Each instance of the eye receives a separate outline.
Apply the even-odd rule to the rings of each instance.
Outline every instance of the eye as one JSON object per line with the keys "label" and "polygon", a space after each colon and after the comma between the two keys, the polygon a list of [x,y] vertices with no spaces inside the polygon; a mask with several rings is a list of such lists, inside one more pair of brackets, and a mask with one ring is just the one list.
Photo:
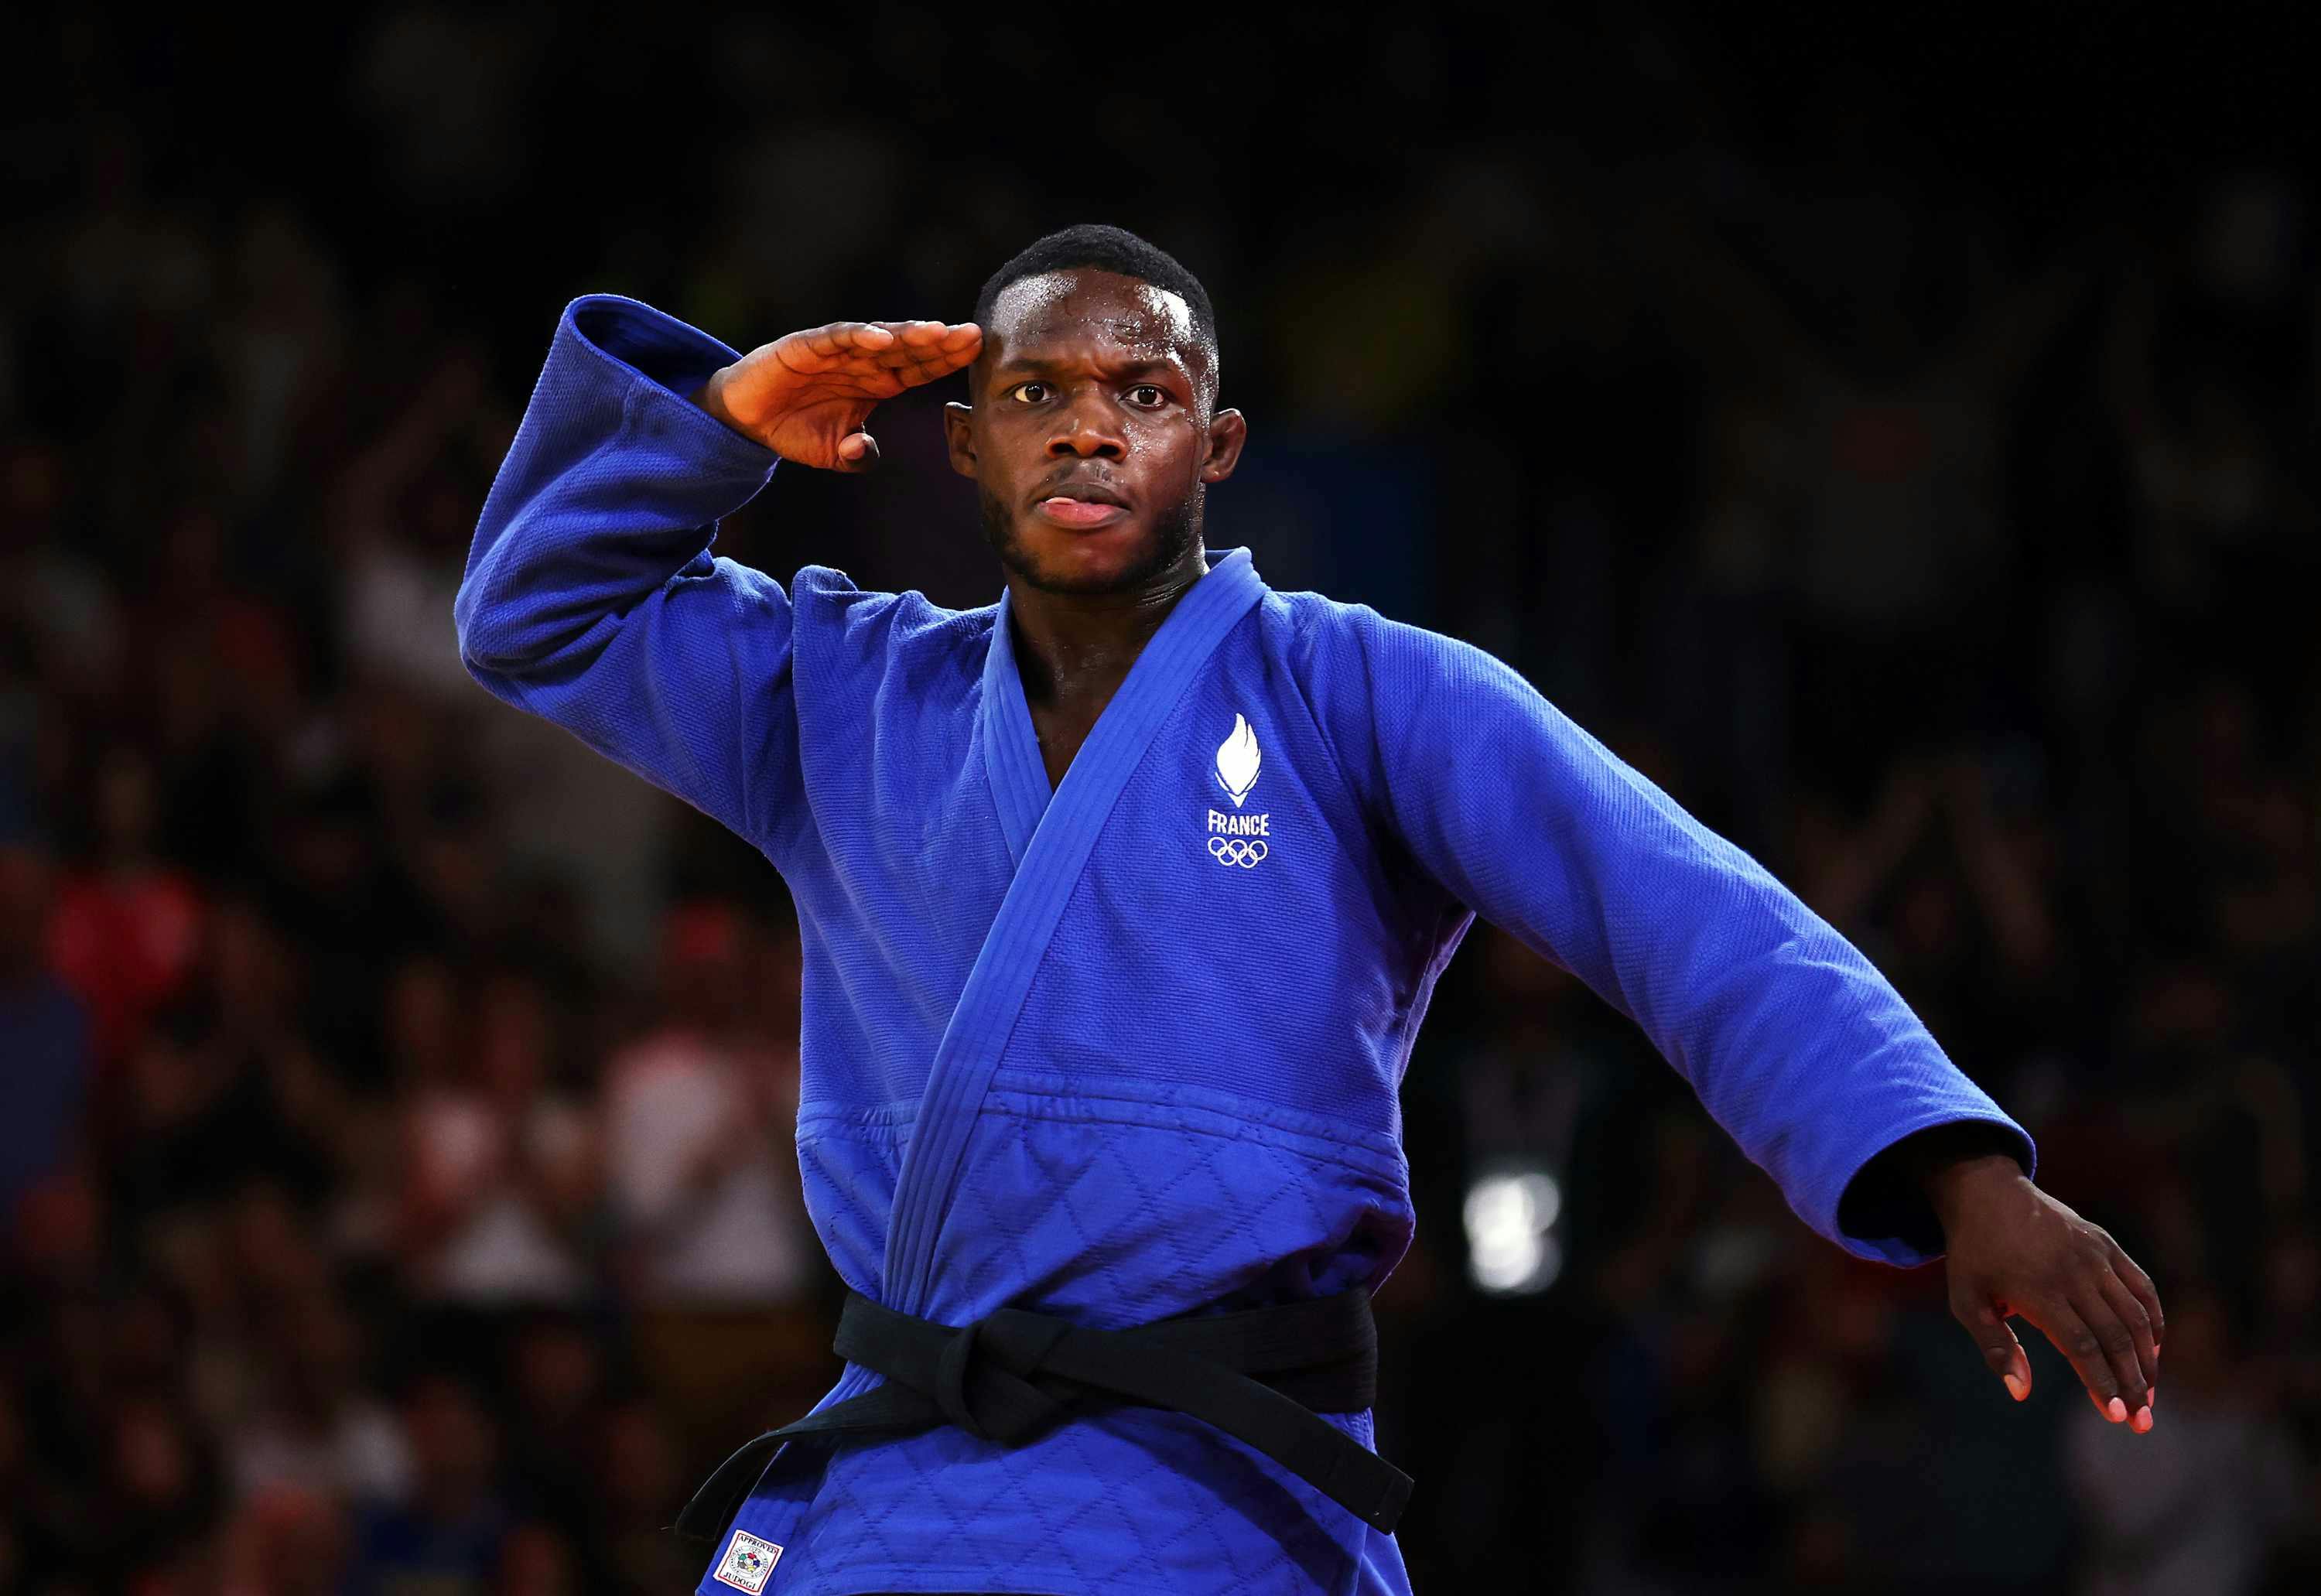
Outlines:
{"label": "eye", "polygon": [[1138,386],[1131,389],[1129,397],[1132,403],[1139,407],[1151,409],[1160,407],[1168,402],[1169,396],[1166,390],[1157,386],[1148,384]]}
{"label": "eye", "polygon": [[1035,405],[1040,403],[1051,395],[1050,386],[1041,381],[1031,381],[1020,384],[1009,391],[1008,397],[1022,404]]}

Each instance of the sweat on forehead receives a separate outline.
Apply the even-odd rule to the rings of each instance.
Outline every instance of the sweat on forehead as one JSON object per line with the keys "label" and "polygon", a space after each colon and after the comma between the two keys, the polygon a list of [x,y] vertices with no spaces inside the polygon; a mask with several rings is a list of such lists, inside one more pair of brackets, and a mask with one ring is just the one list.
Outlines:
{"label": "sweat on forehead", "polygon": [[1022,277],[999,291],[991,308],[988,349],[1006,354],[1018,352],[1030,342],[1095,333],[1108,337],[1153,359],[1177,353],[1190,371],[1214,381],[1216,352],[1185,297],[1170,289],[1099,269],[1066,269]]}

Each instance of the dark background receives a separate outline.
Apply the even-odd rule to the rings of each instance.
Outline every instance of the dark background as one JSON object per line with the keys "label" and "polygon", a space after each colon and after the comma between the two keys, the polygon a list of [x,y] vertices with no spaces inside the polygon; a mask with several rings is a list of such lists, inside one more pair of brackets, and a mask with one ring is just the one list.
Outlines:
{"label": "dark background", "polygon": [[[2321,1254],[2312,1208],[2321,706],[2315,641],[2321,286],[2308,66],[2289,8],[2040,8],[2047,21],[1673,4],[1393,14],[858,5],[805,17],[665,4],[629,15],[542,5],[301,7],[247,31],[214,16],[32,6],[0,17],[7,204],[0,333],[0,1591],[680,1591],[700,1569],[662,1528],[708,1462],[824,1389],[834,1289],[795,1195],[795,931],[778,878],[740,843],[468,684],[449,616],[468,534],[564,300],[587,289],[636,294],[742,347],[835,317],[964,317],[986,273],[1048,227],[1097,219],[1141,230],[1202,274],[1219,307],[1225,397],[1252,417],[1244,470],[1210,497],[1211,546],[1247,544],[1275,587],[1314,587],[1490,647],[1853,935],[2043,1148],[2043,1183],[2116,1234],[2164,1293],[2168,1390],[2148,1437],[2102,1425],[2043,1342],[2032,1400],[2012,1405],[1944,1310],[1940,1272],[1863,1266],[1806,1232],[1636,1035],[1562,975],[1482,931],[1443,982],[1404,1093],[1423,1236],[1379,1299],[1388,1359],[1380,1446],[1420,1482],[1400,1539],[1420,1591],[2292,1591],[2321,1573]],[[933,393],[881,413],[885,467],[866,481],[785,470],[720,547],[783,576],[809,561],[968,606],[997,594],[967,486],[942,467]],[[1548,1172],[1564,1196],[1534,1292],[1488,1293],[1470,1275],[1467,1188],[1502,1168]]]}

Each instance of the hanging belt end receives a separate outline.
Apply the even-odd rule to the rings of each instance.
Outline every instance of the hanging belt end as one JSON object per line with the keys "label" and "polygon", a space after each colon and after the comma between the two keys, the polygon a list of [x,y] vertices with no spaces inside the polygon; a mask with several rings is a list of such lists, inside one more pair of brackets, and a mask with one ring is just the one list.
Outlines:
{"label": "hanging belt end", "polygon": [[1412,1478],[1389,1465],[1384,1471],[1388,1477],[1382,1483],[1377,1502],[1370,1509],[1357,1515],[1367,1524],[1383,1533],[1391,1534],[1407,1505],[1413,1487]]}

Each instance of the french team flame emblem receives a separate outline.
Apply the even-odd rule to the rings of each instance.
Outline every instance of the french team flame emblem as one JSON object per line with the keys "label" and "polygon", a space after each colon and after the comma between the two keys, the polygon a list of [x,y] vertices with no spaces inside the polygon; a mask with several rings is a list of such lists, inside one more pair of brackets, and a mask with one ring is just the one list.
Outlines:
{"label": "french team flame emblem", "polygon": [[1215,770],[1218,781],[1238,809],[1259,777],[1261,760],[1256,739],[1244,716],[1237,713],[1233,731],[1216,750]]}

